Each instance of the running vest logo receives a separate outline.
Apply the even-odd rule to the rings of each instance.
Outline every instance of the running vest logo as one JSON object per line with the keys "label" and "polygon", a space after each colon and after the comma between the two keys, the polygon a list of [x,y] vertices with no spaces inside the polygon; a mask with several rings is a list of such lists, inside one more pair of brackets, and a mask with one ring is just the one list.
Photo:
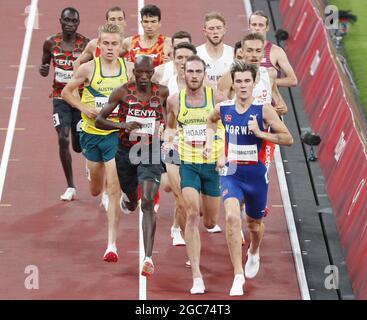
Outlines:
{"label": "running vest logo", "polygon": [[224,118],[225,122],[231,122],[232,120],[232,115],[230,114],[226,114]]}
{"label": "running vest logo", "polygon": [[145,110],[133,109],[129,108],[128,112],[128,116],[129,115],[137,117],[157,117],[156,115],[156,111],[154,110]]}
{"label": "running vest logo", "polygon": [[226,132],[227,132],[233,135],[253,135],[253,132],[248,129],[248,126],[238,126],[226,124],[225,127]]}
{"label": "running vest logo", "polygon": [[186,116],[188,114],[188,110],[185,110],[183,114],[183,116]]}
{"label": "running vest logo", "polygon": [[150,103],[150,107],[152,108],[156,108],[161,104],[157,101],[151,101]]}
{"label": "running vest logo", "polygon": [[271,164],[271,147],[268,145],[266,145],[265,154],[265,166],[268,170]]}
{"label": "running vest logo", "polygon": [[96,82],[98,85],[102,83],[103,79],[102,77],[101,79]]}

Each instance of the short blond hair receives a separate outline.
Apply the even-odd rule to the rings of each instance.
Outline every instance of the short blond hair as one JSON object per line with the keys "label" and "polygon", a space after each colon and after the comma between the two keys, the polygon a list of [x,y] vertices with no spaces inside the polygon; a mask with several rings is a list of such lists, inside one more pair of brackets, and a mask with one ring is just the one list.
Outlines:
{"label": "short blond hair", "polygon": [[118,25],[110,24],[107,24],[100,26],[98,30],[98,37],[100,38],[102,33],[115,34],[119,34],[121,37],[121,29]]}
{"label": "short blond hair", "polygon": [[225,27],[226,24],[225,19],[221,13],[217,12],[210,12],[206,14],[204,18],[204,26],[205,26],[207,22],[216,19],[214,20],[218,20],[222,22]]}

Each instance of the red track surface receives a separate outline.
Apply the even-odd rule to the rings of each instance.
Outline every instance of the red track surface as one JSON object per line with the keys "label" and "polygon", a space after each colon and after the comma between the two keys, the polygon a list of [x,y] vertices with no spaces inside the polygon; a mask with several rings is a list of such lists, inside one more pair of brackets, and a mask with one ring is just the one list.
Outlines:
{"label": "red track surface", "polygon": [[[120,261],[113,265],[102,261],[107,235],[106,214],[99,206],[99,199],[93,199],[88,192],[87,182],[84,176],[84,161],[81,155],[73,154],[73,166],[79,199],[70,203],[63,203],[58,200],[65,187],[65,181],[59,161],[56,136],[51,122],[52,106],[47,96],[50,91],[51,77],[45,79],[39,76],[37,68],[40,62],[42,43],[47,36],[59,30],[58,18],[62,8],[75,4],[81,13],[80,32],[91,37],[95,35],[98,23],[103,24],[105,10],[117,3],[112,1],[105,1],[103,5],[98,4],[82,6],[65,0],[56,2],[41,0],[39,4],[39,30],[34,30],[28,65],[16,127],[26,129],[15,132],[2,200],[0,210],[0,299],[138,299],[138,249],[138,215],[122,216],[118,242]],[[194,297],[187,293],[191,286],[191,271],[184,267],[186,256],[184,247],[172,247],[169,234],[172,221],[172,195],[161,192],[161,208],[158,218],[154,258],[156,273],[148,280],[147,299],[227,299],[232,280],[232,271],[224,233],[212,235],[202,231],[202,269],[207,289],[207,295]],[[270,196],[271,214],[266,220],[266,232],[261,251],[262,265],[257,279],[246,281],[246,295],[241,299],[300,299],[296,275],[283,211],[275,171],[273,167],[271,174]],[[154,1],[163,11],[163,32],[169,35],[180,29],[191,31],[195,45],[205,42],[201,34],[203,16],[207,11],[216,10],[222,12],[227,19],[228,29],[225,42],[232,45],[240,38],[246,29],[243,2],[239,0],[231,1],[231,7],[224,1],[185,1],[185,7],[178,5],[178,1],[161,1]],[[9,65],[18,65],[24,36],[24,9],[30,2],[22,0],[8,4],[0,3],[0,17],[2,21],[11,16],[9,28],[0,34],[0,41],[6,44],[2,49],[0,84],[1,103],[0,128],[7,128],[13,92],[16,79],[17,69]],[[24,282],[27,276],[25,269],[29,264],[39,267],[39,290],[25,290]],[[125,5],[128,21],[128,36],[137,32],[136,1],[128,1]],[[0,130],[0,147],[4,145],[6,131]],[[220,223],[224,229],[223,211]]]}

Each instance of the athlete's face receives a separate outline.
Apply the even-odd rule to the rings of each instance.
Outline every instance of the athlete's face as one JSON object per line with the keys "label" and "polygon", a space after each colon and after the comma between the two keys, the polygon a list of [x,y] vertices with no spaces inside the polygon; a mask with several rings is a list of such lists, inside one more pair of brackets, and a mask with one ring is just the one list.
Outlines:
{"label": "athlete's face", "polygon": [[99,38],[98,41],[98,46],[99,46],[101,50],[101,54],[104,59],[111,61],[118,58],[120,53],[121,49],[122,42],[121,35],[116,33],[102,33]]}
{"label": "athlete's face", "polygon": [[176,38],[172,40],[174,41],[173,42],[172,44],[173,48],[177,46],[180,43],[191,43],[190,39],[188,38]]}
{"label": "athlete's face", "polygon": [[250,71],[247,71],[243,72],[235,72],[234,76],[233,85],[233,89],[238,99],[244,100],[249,98],[252,97],[252,90],[253,92],[254,83],[251,72]]}
{"label": "athlete's face", "polygon": [[256,15],[252,15],[249,22],[249,31],[252,32],[256,32],[261,34],[265,37],[267,32],[269,31],[269,26],[266,24],[267,20],[265,17]]}
{"label": "athlete's face", "polygon": [[196,90],[202,87],[204,79],[206,75],[204,70],[204,66],[202,62],[198,61],[188,61],[190,62],[186,62],[185,67],[184,73],[186,86],[190,89],[192,90]]}
{"label": "athlete's face", "polygon": [[143,16],[141,22],[144,32],[144,34],[148,36],[148,37],[152,37],[158,35],[160,31],[161,26],[161,22],[160,22],[158,17],[154,16]]}
{"label": "athlete's face", "polygon": [[135,80],[137,84],[140,88],[149,86],[151,83],[151,79],[154,73],[153,63],[151,61],[149,62],[143,61],[145,62],[139,62],[139,60],[137,60],[134,65],[134,69],[133,72],[135,76]]}
{"label": "athlete's face", "polygon": [[204,28],[204,33],[208,41],[214,45],[217,45],[222,44],[226,29],[222,21],[216,19],[212,19],[212,20],[207,21]]}
{"label": "athlete's face", "polygon": [[263,41],[255,39],[257,40],[248,40],[244,42],[242,50],[244,61],[249,64],[253,64],[259,66],[261,63],[264,53],[264,46]]}
{"label": "athlete's face", "polygon": [[107,23],[117,25],[121,28],[122,32],[124,32],[126,25],[126,21],[124,17],[124,15],[122,11],[112,11],[108,13],[108,16]]}
{"label": "athlete's face", "polygon": [[179,48],[181,49],[177,49],[175,54],[174,61],[175,66],[177,71],[181,72],[181,76],[183,74],[184,70],[184,66],[188,58],[194,54],[192,51],[186,48]]}
{"label": "athlete's face", "polygon": [[69,10],[66,10],[60,19],[60,23],[62,27],[62,32],[67,35],[70,36],[74,34],[76,32],[80,22],[79,17],[77,13]]}

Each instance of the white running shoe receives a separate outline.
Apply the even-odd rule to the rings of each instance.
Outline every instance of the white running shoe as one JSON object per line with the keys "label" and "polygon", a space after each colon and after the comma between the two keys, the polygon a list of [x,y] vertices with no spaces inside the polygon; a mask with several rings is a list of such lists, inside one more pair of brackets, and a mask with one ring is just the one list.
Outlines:
{"label": "white running shoe", "polygon": [[186,260],[185,267],[187,268],[191,268],[191,263],[189,259],[187,262]]}
{"label": "white running shoe", "polygon": [[256,254],[252,254],[250,253],[250,249],[248,249],[247,255],[249,256],[245,265],[245,274],[246,278],[252,279],[253,278],[256,276],[259,270],[260,264],[260,262],[259,249]]}
{"label": "white running shoe", "polygon": [[193,281],[193,286],[190,290],[190,293],[193,294],[204,294],[205,292],[205,288],[204,283],[202,278],[194,278]]}
{"label": "white running shoe", "polygon": [[120,208],[123,213],[128,215],[129,214],[133,212],[134,211],[131,211],[127,208],[126,203],[126,202],[130,202],[129,198],[127,196],[123,191],[120,199]]}
{"label": "white running shoe", "polygon": [[243,288],[245,283],[245,278],[243,274],[236,274],[233,281],[232,287],[229,294],[231,296],[241,296],[245,293],[244,292]]}
{"label": "white running shoe", "polygon": [[213,228],[209,229],[206,230],[210,233],[218,233],[222,232],[222,230],[219,225],[216,224]]}
{"label": "white running shoe", "polygon": [[109,204],[109,198],[107,192],[103,192],[102,194],[100,206],[103,206],[106,212],[107,212]]}
{"label": "white running shoe", "polygon": [[66,189],[65,193],[60,196],[60,200],[65,201],[70,201],[74,199],[76,195],[76,189],[74,188],[70,188],[70,187]]}
{"label": "white running shoe", "polygon": [[171,227],[171,231],[172,245],[175,246],[184,246],[186,244],[184,239],[183,238],[181,234],[181,230],[180,227],[177,228],[173,226]]}

